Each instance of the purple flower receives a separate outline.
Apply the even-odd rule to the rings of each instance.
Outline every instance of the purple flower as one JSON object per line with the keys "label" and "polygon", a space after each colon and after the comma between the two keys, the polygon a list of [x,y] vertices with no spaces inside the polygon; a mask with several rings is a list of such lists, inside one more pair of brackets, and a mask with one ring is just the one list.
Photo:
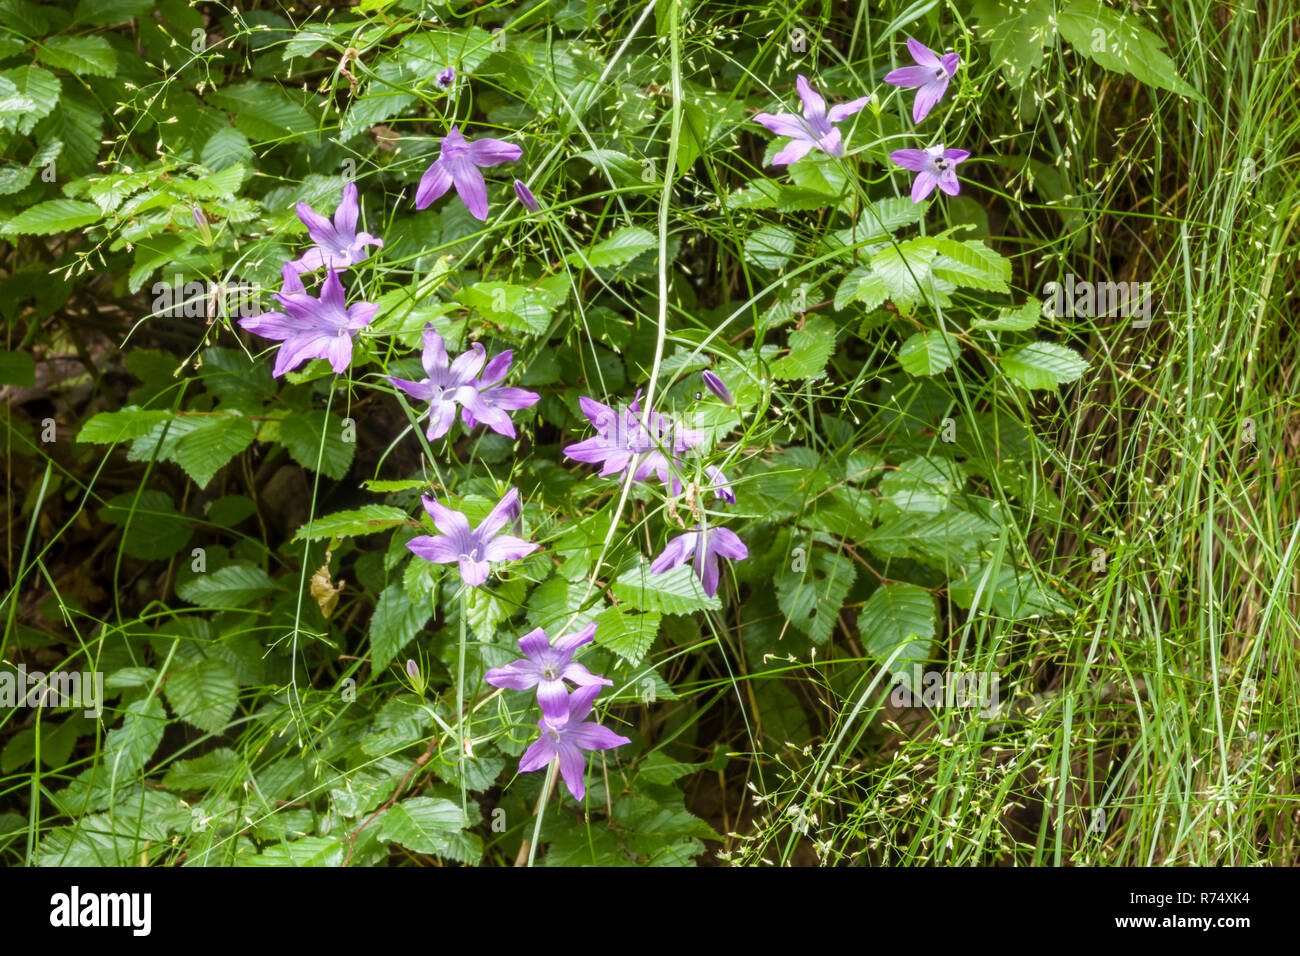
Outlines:
{"label": "purple flower", "polygon": [[944,95],[951,79],[955,74],[960,58],[956,52],[947,53],[941,57],[918,41],[908,37],[907,45],[917,65],[893,70],[885,78],[886,83],[905,88],[918,88],[913,107],[914,123],[920,123]]}
{"label": "purple flower", "polygon": [[519,159],[523,151],[519,146],[495,139],[485,138],[470,143],[459,131],[456,126],[441,141],[439,158],[428,168],[421,178],[416,196],[416,208],[422,210],[444,194],[454,185],[458,194],[473,216],[481,221],[486,221],[488,209],[486,184],[480,169]]}
{"label": "purple flower", "polygon": [[574,460],[601,465],[600,475],[604,477],[633,469],[635,481],[642,481],[651,473],[656,473],[667,486],[670,482],[670,466],[663,449],[677,455],[704,441],[704,434],[696,430],[683,428],[661,413],[651,413],[646,424],[639,419],[639,391],[635,400],[621,415],[613,409],[585,396],[578,399],[582,410],[597,431],[595,436],[565,447],[563,453]]}
{"label": "purple flower", "polygon": [[473,429],[480,421],[498,434],[514,439],[516,432],[508,412],[531,407],[541,399],[537,393],[514,387],[497,385],[505,376],[512,362],[512,350],[506,350],[488,361],[479,379],[472,384],[477,391],[474,399],[462,403],[462,418],[467,427]]}
{"label": "purple flower", "polygon": [[813,90],[805,77],[799,74],[796,84],[803,106],[803,115],[759,113],[753,119],[778,136],[791,137],[791,142],[773,158],[772,165],[787,165],[802,159],[814,146],[834,157],[844,156],[841,132],[833,124],[843,121],[863,108],[870,99],[866,96],[832,107],[828,112],[823,98]]}
{"label": "purple flower", "polygon": [[586,720],[600,691],[600,685],[587,685],[573,692],[566,701],[567,714],[563,723],[557,726],[544,719],[537,721],[543,735],[529,747],[522,757],[519,766],[519,772],[531,772],[544,768],[558,757],[561,775],[568,789],[575,799],[580,801],[584,798],[585,750],[606,750],[630,743],[630,739],[622,736],[594,721]]}
{"label": "purple flower", "polygon": [[531,211],[536,212],[540,211],[540,204],[530,189],[523,181],[516,179],[513,184],[514,191],[521,204]]}
{"label": "purple flower", "polygon": [[342,373],[351,362],[353,335],[372,321],[379,306],[361,301],[347,308],[343,288],[336,272],[330,268],[318,299],[306,292],[291,263],[282,268],[285,289],[274,296],[284,306],[285,312],[270,312],[239,320],[241,327],[256,334],[282,342],[273,371],[273,377],[278,377],[310,358],[327,359],[335,373]]}
{"label": "purple flower", "polygon": [[481,344],[473,343],[471,349],[450,362],[443,338],[429,323],[423,331],[423,345],[422,362],[427,378],[418,382],[388,376],[389,382],[414,398],[430,402],[429,419],[426,436],[431,441],[446,434],[455,420],[457,403],[476,402],[478,392],[473,383],[484,362],[485,350]]}
{"label": "purple flower", "polygon": [[487,579],[491,564],[518,560],[538,549],[538,545],[500,532],[516,513],[518,491],[512,487],[476,529],[471,530],[466,516],[445,506],[426,496],[422,498],[423,505],[441,534],[419,536],[407,542],[408,549],[417,556],[434,563],[458,563],[463,582],[470,587],[480,587]]}
{"label": "purple flower", "polygon": [[342,271],[366,258],[366,245],[383,247],[383,241],[364,232],[356,233],[359,206],[357,186],[350,181],[344,187],[342,200],[335,212],[333,222],[315,212],[312,207],[302,202],[297,203],[298,216],[308,229],[309,236],[316,245],[292,264],[297,272],[311,272],[325,266]]}
{"label": "purple flower", "polygon": [[597,625],[594,621],[581,631],[562,636],[552,645],[543,629],[539,627],[518,640],[525,657],[506,666],[489,670],[483,679],[493,686],[518,690],[525,690],[536,686],[538,702],[547,721],[554,726],[560,726],[567,722],[569,693],[564,680],[568,680],[579,686],[612,686],[612,681],[601,676],[592,675],[585,666],[572,660],[573,651],[593,640]]}
{"label": "purple flower", "polygon": [[725,527],[708,525],[701,517],[698,530],[689,531],[672,539],[661,554],[655,558],[650,567],[651,573],[660,574],[693,558],[693,570],[701,582],[706,595],[713,596],[716,592],[719,579],[718,555],[735,560],[742,560],[748,557],[747,548],[736,534]]}
{"label": "purple flower", "polygon": [[450,88],[453,84],[455,80],[456,74],[455,68],[449,66],[439,73],[436,78],[438,85],[445,90]]}
{"label": "purple flower", "polygon": [[702,374],[703,381],[707,388],[725,404],[729,406],[734,405],[734,399],[728,388],[716,374],[709,370],[704,370]]}
{"label": "purple flower", "polygon": [[958,195],[959,183],[955,170],[956,164],[969,158],[970,152],[957,149],[945,149],[943,144],[925,149],[903,149],[891,153],[890,157],[893,162],[904,168],[918,173],[911,190],[911,197],[917,204],[930,194],[936,186],[949,195]]}

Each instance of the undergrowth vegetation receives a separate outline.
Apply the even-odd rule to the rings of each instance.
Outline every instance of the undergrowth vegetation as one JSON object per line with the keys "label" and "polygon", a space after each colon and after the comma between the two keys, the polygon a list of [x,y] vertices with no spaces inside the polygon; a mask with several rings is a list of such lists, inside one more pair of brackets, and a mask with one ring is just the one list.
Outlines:
{"label": "undergrowth vegetation", "polygon": [[0,859],[22,865],[1286,865],[1296,863],[1299,661],[1296,299],[1299,11],[1284,1],[933,0],[842,3],[526,2],[459,6],[419,0],[233,6],[172,0],[0,1],[0,369],[7,485],[0,646]]}

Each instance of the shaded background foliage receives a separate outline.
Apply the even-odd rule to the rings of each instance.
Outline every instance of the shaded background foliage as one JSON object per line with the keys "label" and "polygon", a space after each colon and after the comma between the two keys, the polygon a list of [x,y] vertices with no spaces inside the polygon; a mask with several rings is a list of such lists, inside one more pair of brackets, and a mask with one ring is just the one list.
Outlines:
{"label": "shaded background foliage", "polygon": [[[563,795],[542,817],[543,863],[1292,862],[1295,739],[1293,499],[1290,473],[1295,197],[1294,15],[1281,4],[1121,5],[1052,0],[679,7],[561,3],[463,7],[400,1],[304,8],[119,0],[60,5],[0,3],[0,199],[8,502],[3,655],[8,665],[103,671],[109,696],[102,724],[70,711],[12,710],[0,727],[0,845],[14,862],[127,864],[512,863],[531,836],[544,775],[514,775],[535,718],[479,682],[526,628],[600,621],[589,665],[615,679],[609,722],[634,743],[594,761],[585,810]],[[751,550],[716,599],[641,569],[672,526],[660,489],[636,489],[599,567],[619,488],[566,463],[558,449],[586,432],[577,396],[626,401],[650,376],[661,306],[668,319],[661,401],[702,427],[736,487],[735,528]],[[349,289],[382,307],[339,382],[319,360],[280,380],[208,285],[279,287],[279,266],[306,242],[295,201],[329,212],[348,179],[359,183],[365,224],[386,246],[349,273]],[[431,482],[480,517],[508,483],[522,489],[528,535],[545,546],[468,605],[474,758],[466,763],[467,815],[449,736],[461,609],[442,569],[408,558]],[[432,447],[379,372],[410,376],[426,321],[457,347],[514,348],[520,384],[542,394],[515,444],[481,430]],[[413,187],[451,123],[522,144],[523,159],[490,175],[486,229],[453,200],[416,213]],[[847,161],[814,156],[783,171],[765,165],[777,148],[751,115],[790,107],[798,71],[833,100],[878,95],[849,125]],[[1043,316],[1042,285],[1065,276],[1154,283],[1161,313],[1146,331],[1124,316]],[[963,55],[962,70],[933,118],[914,132],[909,101],[881,83],[909,34]],[[998,713],[895,707],[888,692],[913,666],[1000,674]],[[887,153],[931,136],[970,150],[960,197],[915,207]],[[667,302],[659,302],[659,209],[669,179]],[[738,396],[734,411],[710,401],[698,373],[711,364]],[[513,200],[508,177],[527,179],[546,211],[530,217]],[[429,688],[405,687],[398,671],[417,656]],[[1251,461],[1240,430],[1248,418],[1262,452]]]}

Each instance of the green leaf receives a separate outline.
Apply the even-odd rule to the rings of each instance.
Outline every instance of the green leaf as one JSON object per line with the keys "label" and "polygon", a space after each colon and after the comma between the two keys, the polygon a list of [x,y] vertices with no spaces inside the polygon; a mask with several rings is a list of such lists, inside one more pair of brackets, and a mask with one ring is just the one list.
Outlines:
{"label": "green leaf", "polygon": [[336,836],[326,837],[305,837],[295,840],[270,845],[258,855],[237,857],[239,865],[281,867],[340,867],[346,855],[345,843]]}
{"label": "green leaf", "polygon": [[80,430],[75,441],[81,443],[95,443],[112,444],[141,437],[149,433],[154,427],[171,418],[171,412],[140,408],[136,406],[129,406],[116,412],[104,412],[94,415]]}
{"label": "green leaf", "polygon": [[774,361],[771,366],[773,376],[778,380],[789,381],[822,378],[827,363],[835,350],[836,326],[829,318],[818,314],[806,315],[803,327],[792,330],[789,336],[790,353]]}
{"label": "green leaf", "polygon": [[859,302],[868,310],[876,309],[887,299],[887,292],[883,280],[872,272],[869,265],[863,265],[855,268],[846,276],[837,290],[834,301],[834,306],[837,311],[842,311],[855,302]]}
{"label": "green leaf", "polygon": [[62,84],[56,76],[43,68],[29,65],[1,71],[0,79],[7,81],[0,91],[0,96],[5,102],[0,104],[0,119],[4,114],[16,111],[17,115],[10,120],[0,123],[0,128],[11,128],[22,134],[30,133],[39,121],[52,113],[59,102]]}
{"label": "green leaf", "polygon": [[632,609],[670,614],[688,614],[703,610],[719,610],[722,604],[717,596],[706,596],[691,567],[687,565],[680,565],[661,574],[650,574],[648,563],[643,563],[622,574],[614,583],[611,590],[615,598]]}
{"label": "green leaf", "polygon": [[193,759],[177,761],[171,765],[163,779],[163,784],[169,789],[179,791],[200,791],[218,788],[238,777],[239,760],[234,751],[227,748],[219,748]]}
{"label": "green leaf", "polygon": [[198,573],[194,578],[177,584],[177,593],[183,600],[197,605],[238,608],[247,607],[265,595],[276,589],[277,585],[267,572],[247,562],[241,562],[226,566],[214,571]]}
{"label": "green leaf", "polygon": [[823,644],[829,639],[845,599],[856,577],[856,568],[852,559],[845,555],[821,549],[813,549],[806,557],[806,566],[796,570],[798,564],[794,562],[782,568],[775,578],[778,605],[785,614],[790,624],[806,634],[815,644]]}
{"label": "green leaf", "polygon": [[953,365],[954,358],[960,354],[960,344],[954,337],[943,331],[917,332],[908,338],[899,350],[899,361],[904,370],[914,376],[930,376],[940,374]]}
{"label": "green leaf", "polygon": [[915,558],[942,569],[964,564],[980,547],[997,533],[997,527],[970,512],[951,509],[943,513],[931,515],[901,514],[888,518],[868,534],[860,539],[861,543],[882,559],[899,558]]}
{"label": "green leaf", "polygon": [[514,331],[536,334],[545,333],[550,323],[551,313],[558,302],[543,289],[496,281],[474,283],[456,295],[459,301],[475,309],[485,318]]}
{"label": "green leaf", "polygon": [[887,296],[901,311],[911,314],[918,300],[928,296],[931,288],[931,265],[937,252],[937,241],[929,237],[917,237],[882,249],[872,256],[871,267],[873,274],[879,277]]}
{"label": "green leaf", "polygon": [[1079,52],[1109,70],[1128,73],[1144,83],[1169,90],[1203,103],[1203,97],[1179,75],[1175,63],[1163,52],[1164,40],[1139,25],[1135,15],[1121,16],[1097,0],[1072,0],[1057,14],[1057,24],[1062,37]]}
{"label": "green leaf", "polygon": [[661,619],[660,612],[633,613],[620,607],[611,607],[596,617],[597,627],[595,635],[595,644],[609,649],[629,663],[636,664],[642,659],[654,641]]}
{"label": "green leaf", "polygon": [[1044,61],[1043,46],[1054,39],[1055,32],[1052,21],[1054,10],[1053,0],[974,0],[973,11],[979,22],[980,39],[988,45],[991,62],[1001,67],[1009,85],[1018,91],[1031,73],[1041,67]]}
{"label": "green leaf", "polygon": [[446,799],[427,797],[413,797],[389,808],[379,820],[377,834],[380,841],[395,843],[415,852],[443,856],[449,856],[461,862],[477,863],[482,851],[477,835],[468,835],[476,849],[468,855],[473,859],[467,859],[464,847],[458,844],[456,837],[468,824],[465,814],[459,806]]}
{"label": "green leaf", "polygon": [[98,207],[93,204],[69,199],[55,199],[40,203],[25,210],[6,223],[2,231],[7,235],[50,235],[78,229],[99,221],[101,217]]}
{"label": "green leaf", "polygon": [[568,256],[568,262],[575,267],[580,268],[587,266],[602,267],[624,265],[645,251],[657,247],[658,241],[654,234],[641,227],[630,226],[619,229],[611,236],[582,253],[573,253]]}
{"label": "green leaf", "polygon": [[368,636],[372,669],[377,673],[385,669],[401,650],[414,639],[432,616],[432,608],[428,605],[413,602],[399,581],[388,585],[380,595],[370,621]]}
{"label": "green leaf", "polygon": [[1011,264],[1009,260],[977,240],[960,241],[940,238],[934,240],[939,254],[931,266],[932,274],[958,287],[973,288],[987,291],[1008,292],[1006,283],[1011,278]]}
{"label": "green leaf", "polygon": [[238,685],[234,669],[226,661],[215,658],[203,658],[191,666],[177,672],[169,673],[164,688],[168,702],[179,718],[200,729],[212,733],[218,733],[224,729],[238,702]]}
{"label": "green leaf", "polygon": [[256,427],[251,420],[240,417],[213,416],[204,420],[179,440],[171,457],[185,470],[200,488],[205,488],[218,471],[252,442],[256,435]]}
{"label": "green leaf", "polygon": [[389,505],[371,504],[354,510],[339,512],[315,518],[311,523],[300,526],[294,536],[293,541],[356,537],[381,532],[407,523],[411,518],[401,509]]}
{"label": "green leaf", "polygon": [[48,66],[82,75],[110,77],[117,73],[117,54],[104,37],[96,35],[81,36],[54,36],[36,46],[36,58]]}
{"label": "green leaf", "polygon": [[937,514],[945,510],[966,479],[960,465],[950,459],[917,457],[902,462],[895,470],[888,471],[880,481],[879,490],[881,497],[902,511],[924,514]]}
{"label": "green leaf", "polygon": [[280,439],[292,458],[302,466],[315,470],[319,469],[320,474],[336,480],[343,478],[351,464],[356,448],[355,442],[344,441],[344,424],[342,420],[321,410],[312,410],[305,413],[292,413],[280,422]]}
{"label": "green leaf", "polygon": [[890,666],[890,673],[907,682],[914,690],[919,688],[919,670],[931,656],[937,619],[934,599],[927,590],[911,583],[885,584],[875,591],[863,607],[857,619],[864,649],[884,662],[901,647],[901,651]]}
{"label": "green leaf", "polygon": [[746,262],[765,269],[776,270],[786,265],[795,249],[796,239],[793,233],[784,227],[776,225],[767,225],[753,232],[744,243],[743,256]]}
{"label": "green leaf", "polygon": [[1042,313],[1041,303],[1031,300],[1018,307],[1000,309],[996,319],[977,319],[972,322],[971,328],[983,328],[1001,331],[1023,331],[1036,327]]}
{"label": "green leaf", "polygon": [[300,101],[300,97],[288,93],[277,83],[255,81],[217,89],[207,94],[207,99],[214,105],[232,114],[237,127],[254,142],[279,143],[301,138],[313,145],[318,141],[317,122]]}
{"label": "green leaf", "polygon": [[1078,353],[1065,346],[1048,342],[1036,342],[1006,353],[1001,358],[1001,365],[1004,372],[1016,382],[1027,389],[1052,389],[1063,383],[1076,380],[1086,371],[1088,364]]}
{"label": "green leaf", "polygon": [[135,778],[151,758],[161,742],[167,722],[162,702],[155,696],[149,696],[126,705],[122,724],[108,735],[104,743],[102,766],[119,786]]}
{"label": "green leaf", "polygon": [[94,26],[106,26],[118,24],[137,19],[153,9],[156,0],[80,0],[75,8],[74,22]]}
{"label": "green leaf", "polygon": [[28,352],[0,350],[0,385],[11,385],[30,388],[35,386],[35,360]]}
{"label": "green leaf", "polygon": [[99,513],[101,519],[110,524],[125,525],[130,522],[121,544],[122,551],[129,556],[149,560],[160,560],[168,558],[183,548],[191,538],[192,530],[190,522],[176,511],[169,495],[157,489],[143,489],[137,502],[135,492],[127,492],[110,499]]}

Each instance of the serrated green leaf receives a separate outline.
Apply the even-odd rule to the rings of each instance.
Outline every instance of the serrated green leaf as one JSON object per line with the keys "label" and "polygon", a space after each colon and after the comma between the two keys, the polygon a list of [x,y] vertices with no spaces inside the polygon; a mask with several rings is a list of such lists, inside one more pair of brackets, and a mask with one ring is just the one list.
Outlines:
{"label": "serrated green leaf", "polygon": [[1011,273],[1011,261],[977,240],[958,240],[939,238],[934,240],[939,254],[930,266],[934,275],[958,287],[972,288],[987,291],[1006,292]]}
{"label": "serrated green leaf", "polygon": [[858,616],[858,625],[864,649],[884,662],[898,651],[889,671],[915,688],[918,669],[928,660],[932,653],[937,617],[934,599],[928,591],[914,584],[900,582],[883,585],[870,596]]}
{"label": "serrated green leaf", "polygon": [[575,267],[582,268],[587,266],[598,267],[617,266],[625,264],[647,250],[657,247],[658,241],[654,234],[641,227],[630,226],[621,228],[608,238],[601,241],[581,254],[573,253],[568,256],[568,262]]}
{"label": "serrated green leaf", "polygon": [[1052,389],[1063,383],[1078,380],[1089,365],[1077,352],[1065,346],[1049,342],[1038,342],[1004,353],[1001,358],[1002,369],[1014,381],[1027,389]]}
{"label": "serrated green leaf", "polygon": [[940,374],[952,366],[955,358],[960,355],[960,343],[952,336],[941,330],[916,333],[908,338],[901,347],[899,353],[899,363],[912,376],[930,376]]}
{"label": "serrated green leaf", "polygon": [[1098,0],[1071,0],[1057,15],[1057,25],[1061,35],[1077,51],[1109,70],[1128,73],[1144,83],[1169,90],[1203,103],[1203,97],[1179,75],[1175,64],[1163,51],[1164,41],[1139,24],[1135,15],[1121,16]]}
{"label": "serrated green leaf", "polygon": [[388,585],[380,595],[370,621],[368,633],[372,669],[377,672],[382,671],[406,645],[412,641],[432,616],[432,606],[414,603],[406,593],[400,581]]}
{"label": "serrated green leaf", "polygon": [[1031,300],[1018,307],[1000,309],[996,319],[977,319],[972,322],[972,328],[983,328],[1000,331],[1025,331],[1036,326],[1042,314],[1042,307],[1040,303]]}
{"label": "serrated green leaf", "polygon": [[401,509],[383,504],[370,504],[357,509],[335,513],[314,518],[310,523],[299,527],[294,536],[294,541],[355,537],[382,532],[407,523],[412,519]]}
{"label": "serrated green leaf", "polygon": [[210,606],[240,608],[249,606],[276,588],[276,583],[264,570],[246,562],[240,562],[212,571],[199,572],[194,578],[178,583],[177,594],[184,600],[192,604]]}
{"label": "serrated green leaf", "polygon": [[55,199],[40,203],[25,210],[5,224],[2,231],[7,235],[50,235],[82,228],[100,220],[101,216],[99,209],[94,204],[68,199]]}
{"label": "serrated green leaf", "polygon": [[36,52],[37,59],[48,66],[82,75],[113,77],[117,71],[117,54],[104,37],[96,35],[80,36],[54,36],[37,45]]}
{"label": "serrated green leaf", "polygon": [[661,620],[660,612],[634,613],[618,607],[611,607],[596,617],[597,627],[595,637],[595,644],[609,649],[628,662],[634,664],[639,663],[653,643]]}
{"label": "serrated green leaf", "polygon": [[476,835],[465,835],[471,838],[467,841],[456,839],[469,823],[460,807],[445,799],[426,797],[413,797],[386,810],[379,821],[377,835],[381,841],[396,843],[414,852],[450,857],[460,862],[477,863],[481,853],[481,846]]}
{"label": "serrated green leaf", "polygon": [[240,417],[217,416],[204,419],[201,423],[178,441],[171,457],[185,470],[200,488],[205,488],[218,471],[252,442],[256,435],[256,427],[251,420]]}
{"label": "serrated green leaf", "polygon": [[643,563],[620,576],[614,583],[611,590],[615,598],[632,609],[670,614],[688,614],[703,610],[719,610],[722,602],[715,596],[706,596],[690,565],[681,565],[659,574],[650,573],[648,564]]}
{"label": "serrated green leaf", "polygon": [[789,336],[790,353],[774,361],[771,366],[773,376],[778,380],[789,381],[821,378],[835,348],[836,325],[828,318],[817,313],[806,316],[803,327],[792,330]]}
{"label": "serrated green leaf", "polygon": [[280,422],[280,440],[296,462],[329,478],[340,479],[346,475],[355,454],[356,442],[345,441],[344,420],[317,409],[299,414],[291,414]]}
{"label": "serrated green leaf", "polygon": [[1043,46],[1054,39],[1055,31],[1053,24],[1054,0],[974,0],[973,11],[979,22],[979,37],[988,45],[991,62],[1001,67],[1009,85],[1018,91],[1032,72],[1040,68],[1044,61]]}
{"label": "serrated green leaf", "polygon": [[791,231],[780,225],[768,225],[760,228],[751,234],[746,240],[742,250],[745,261],[757,267],[772,270],[778,270],[787,264],[795,249],[796,239]]}
{"label": "serrated green leaf", "polygon": [[168,702],[179,718],[200,729],[212,733],[217,733],[224,729],[238,702],[238,685],[234,669],[224,660],[204,657],[189,667],[168,674],[164,689]]}
{"label": "serrated green leaf", "polygon": [[775,579],[778,604],[791,625],[806,634],[815,644],[823,644],[829,639],[846,597],[856,577],[856,566],[849,556],[821,549],[813,549],[802,562],[792,562],[780,570]]}

